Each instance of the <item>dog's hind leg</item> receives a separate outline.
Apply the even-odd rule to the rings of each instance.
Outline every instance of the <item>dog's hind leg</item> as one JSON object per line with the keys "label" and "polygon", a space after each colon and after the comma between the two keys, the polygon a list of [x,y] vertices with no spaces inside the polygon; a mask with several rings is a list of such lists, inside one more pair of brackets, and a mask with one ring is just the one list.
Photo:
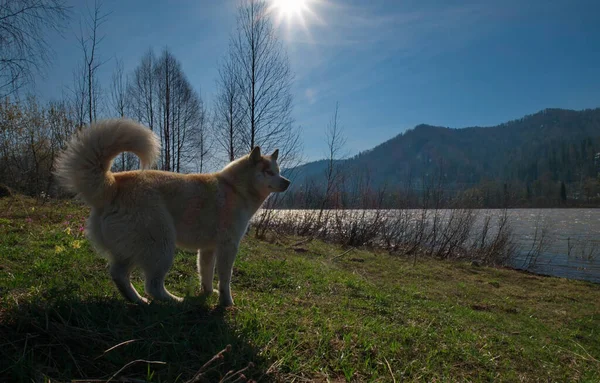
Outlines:
{"label": "dog's hind leg", "polygon": [[148,303],[147,299],[141,296],[136,290],[131,283],[130,278],[131,266],[129,263],[117,262],[112,262],[110,266],[110,274],[114,282],[122,296],[128,300],[135,303]]}
{"label": "dog's hind leg", "polygon": [[207,295],[210,295],[213,291],[213,285],[215,262],[215,254],[214,250],[199,250],[197,262],[198,272],[200,280],[202,292]]}
{"label": "dog's hind leg", "polygon": [[174,242],[161,247],[155,248],[149,251],[143,262],[143,270],[145,277],[145,289],[147,294],[158,300],[171,301],[176,301],[180,302],[184,299],[171,294],[165,287],[164,282],[166,275],[172,266],[175,250]]}

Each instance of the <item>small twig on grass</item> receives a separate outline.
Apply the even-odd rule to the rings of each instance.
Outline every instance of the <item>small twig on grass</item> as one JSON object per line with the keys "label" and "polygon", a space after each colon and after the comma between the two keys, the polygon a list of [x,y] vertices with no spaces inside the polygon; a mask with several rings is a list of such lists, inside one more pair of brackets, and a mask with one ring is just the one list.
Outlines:
{"label": "small twig on grass", "polygon": [[160,361],[151,361],[139,359],[135,360],[128,363],[112,375],[106,382],[107,383],[113,380],[117,375],[130,366],[136,363],[160,364],[164,365],[168,364],[167,363]]}
{"label": "small twig on grass", "polygon": [[[283,363],[283,359],[279,359],[273,363],[269,367],[266,371],[265,374],[267,374],[267,375],[274,372],[277,368],[279,368],[282,363]],[[273,339],[275,339],[274,337]]]}
{"label": "small twig on grass", "polygon": [[332,260],[334,260],[343,256],[353,251],[354,249],[355,251],[355,248],[351,248],[346,251],[338,255],[333,257]]}
{"label": "small twig on grass", "polygon": [[574,343],[582,349],[589,358],[590,359],[584,358],[583,358],[584,360],[593,361],[597,363],[600,363],[600,361],[592,356],[581,344],[575,341],[573,341]]}
{"label": "small twig on grass", "polygon": [[231,345],[227,345],[225,349],[222,350],[214,356],[200,368],[192,378],[185,383],[194,383],[200,381],[203,377],[204,373],[208,368],[212,364],[217,360],[223,359],[225,353],[230,351],[231,349]]}
{"label": "small twig on grass", "polygon": [[387,366],[389,371],[392,378],[393,383],[396,383],[396,380],[394,376],[393,372],[389,363],[386,357],[384,355],[384,360]]}
{"label": "small twig on grass", "polygon": [[[192,383],[201,382],[206,380],[204,374],[215,361],[220,360],[224,358],[224,354],[231,351],[231,345],[227,345],[225,349],[222,350],[214,356],[200,368],[192,378],[184,383]],[[251,361],[246,367],[237,371],[232,370],[226,373],[223,377],[218,383],[224,383],[232,379],[237,378],[230,383],[244,382],[248,380],[244,374],[248,370],[254,367],[254,365]]]}
{"label": "small twig on grass", "polygon": [[109,352],[123,345],[125,345],[139,340],[141,339],[133,339],[131,340],[125,341],[111,347],[104,351],[101,355],[97,356],[94,360],[96,360],[100,358]]}

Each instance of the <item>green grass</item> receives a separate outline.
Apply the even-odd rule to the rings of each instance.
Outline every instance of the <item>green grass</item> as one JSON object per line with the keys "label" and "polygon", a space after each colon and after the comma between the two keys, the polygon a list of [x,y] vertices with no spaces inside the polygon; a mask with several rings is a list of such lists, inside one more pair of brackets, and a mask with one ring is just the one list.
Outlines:
{"label": "green grass", "polygon": [[[222,311],[216,305],[216,298],[200,299],[194,254],[179,253],[166,285],[173,292],[187,297],[183,305],[154,303],[146,307],[128,304],[120,297],[109,278],[105,260],[95,255],[78,229],[89,210],[73,202],[50,202],[43,205],[21,197],[0,200],[0,381],[64,381],[74,379],[107,379],[131,362],[144,359],[129,365],[115,377],[123,381],[182,382],[191,378],[200,367],[229,343],[233,348],[209,367],[206,381],[218,381],[227,371],[241,369],[251,362],[255,365],[245,375],[259,381],[304,381],[433,382],[600,381],[600,286],[590,283],[538,276],[506,269],[478,267],[463,263],[421,259],[413,267],[412,260],[358,249],[339,256],[347,250],[316,241],[300,245],[300,252],[289,248],[299,238],[278,238],[273,244],[246,237],[235,264],[232,287],[236,308]],[[134,285],[143,292],[142,280],[135,274]]]}

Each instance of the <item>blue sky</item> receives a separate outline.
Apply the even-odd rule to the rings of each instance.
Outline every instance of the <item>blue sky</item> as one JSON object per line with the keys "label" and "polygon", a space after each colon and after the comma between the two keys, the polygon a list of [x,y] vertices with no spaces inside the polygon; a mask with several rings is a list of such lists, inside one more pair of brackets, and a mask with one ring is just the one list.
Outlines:
{"label": "blue sky", "polygon": [[[600,0],[582,0],[408,0],[378,1],[307,0],[310,12],[304,12],[304,26],[297,17],[280,24],[278,30],[287,50],[295,77],[293,89],[295,124],[302,126],[305,158],[312,161],[325,155],[324,130],[338,101],[340,105],[340,120],[347,138],[347,153],[354,154],[372,147],[420,123],[454,127],[493,125],[550,107],[578,109],[600,107]],[[152,47],[158,52],[167,45],[180,61],[191,82],[209,106],[214,98],[218,59],[226,52],[229,35],[235,27],[236,0],[181,0],[172,2],[152,0],[104,0],[104,10],[112,12],[100,32],[106,36],[99,48],[101,58],[109,61],[102,67],[101,82],[108,84],[115,57],[122,59],[127,73],[134,68],[146,50]],[[81,55],[76,38],[81,13],[86,9],[86,1],[73,1],[74,15],[71,27],[62,37],[53,35],[51,45],[57,55],[43,78],[37,79],[35,90],[45,99],[59,98],[72,82],[72,72]]]}

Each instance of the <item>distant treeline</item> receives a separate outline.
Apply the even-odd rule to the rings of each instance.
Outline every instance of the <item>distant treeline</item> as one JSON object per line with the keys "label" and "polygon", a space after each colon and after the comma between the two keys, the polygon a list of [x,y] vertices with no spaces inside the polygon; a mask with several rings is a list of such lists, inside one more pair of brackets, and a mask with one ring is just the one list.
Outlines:
{"label": "distant treeline", "polygon": [[[600,180],[589,177],[582,186],[575,184],[567,185],[563,182],[541,181],[528,185],[520,183],[506,183],[490,180],[464,190],[449,189],[430,187],[385,187],[381,189],[367,188],[360,190],[339,190],[325,198],[325,191],[311,184],[301,190],[288,191],[283,197],[275,197],[276,201],[271,205],[276,208],[295,209],[319,209],[325,200],[326,209],[371,209],[382,208],[386,209],[407,208],[585,208],[600,207]],[[583,195],[574,190],[581,190],[585,191]]]}
{"label": "distant treeline", "polygon": [[[372,195],[382,192],[385,206],[409,205],[418,207],[433,201],[445,207],[457,203],[489,208],[512,207],[545,207],[600,206],[600,108],[579,111],[555,109],[548,109],[495,127],[478,127],[458,129],[420,125],[389,140],[374,148],[347,159],[321,160],[289,170],[295,181],[287,197],[285,206],[320,206],[326,193],[329,206],[346,206],[348,201],[353,201],[350,206],[360,205],[357,199],[348,197],[354,193],[358,185]],[[334,182],[327,182],[333,166],[339,174]]]}
{"label": "distant treeline", "polygon": [[461,187],[455,184],[450,185],[444,183],[443,177],[423,177],[419,182],[397,185],[375,184],[368,170],[347,169],[348,171],[341,170],[337,182],[327,190],[326,182],[321,179],[319,183],[314,179],[304,180],[303,185],[298,185],[281,197],[277,196],[272,204],[275,208],[316,209],[396,208],[537,208],[600,207],[600,177],[582,177],[580,181],[567,183],[563,181],[554,180],[547,174],[543,177],[532,182],[515,181],[505,182],[498,180],[485,180],[476,185]]}

